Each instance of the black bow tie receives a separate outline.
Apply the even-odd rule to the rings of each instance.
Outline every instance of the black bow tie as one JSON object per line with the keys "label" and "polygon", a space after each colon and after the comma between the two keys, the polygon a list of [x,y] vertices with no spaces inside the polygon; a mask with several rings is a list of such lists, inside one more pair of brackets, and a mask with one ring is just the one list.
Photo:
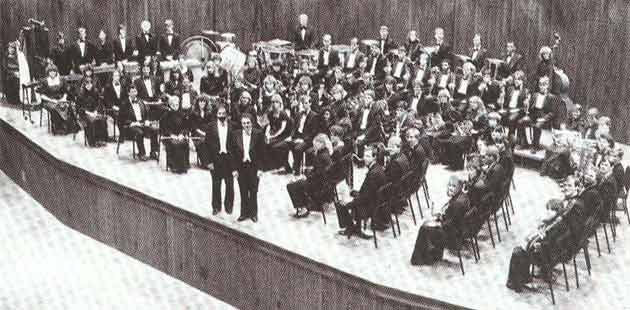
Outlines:
{"label": "black bow tie", "polygon": [[80,39],[79,42],[81,43],[85,43],[85,39]]}
{"label": "black bow tie", "polygon": [[308,28],[305,26],[300,26],[300,30],[305,30]]}
{"label": "black bow tie", "polygon": [[120,84],[121,83],[117,82],[113,84],[116,86],[120,86]]}

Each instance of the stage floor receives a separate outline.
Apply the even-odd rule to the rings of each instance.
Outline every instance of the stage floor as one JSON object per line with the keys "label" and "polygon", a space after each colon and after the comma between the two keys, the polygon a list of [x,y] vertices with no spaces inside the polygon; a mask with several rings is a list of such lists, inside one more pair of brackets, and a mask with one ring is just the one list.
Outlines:
{"label": "stage floor", "polygon": [[[516,189],[512,193],[516,213],[512,219],[513,224],[508,233],[500,221],[502,242],[493,248],[486,228],[482,232],[480,244],[482,260],[475,264],[471,251],[463,251],[466,275],[462,276],[456,256],[446,252],[444,261],[432,266],[415,267],[409,262],[421,220],[415,226],[409,213],[400,217],[402,236],[394,240],[391,230],[379,234],[379,248],[375,250],[373,242],[354,238],[349,240],[337,234],[338,226],[334,209],[326,212],[328,224],[324,225],[320,214],[314,213],[306,219],[296,220],[291,216],[294,212],[284,186],[295,177],[270,173],[263,174],[259,192],[259,223],[235,221],[239,213],[238,185],[236,189],[235,211],[231,216],[224,213],[212,217],[210,203],[210,176],[208,171],[193,167],[187,174],[177,175],[165,171],[163,162],[159,166],[155,161],[139,162],[131,158],[131,141],[121,145],[120,156],[116,155],[116,143],[111,143],[101,148],[88,148],[84,146],[81,132],[74,141],[72,136],[51,136],[44,127],[24,121],[21,111],[0,105],[0,117],[59,159],[207,218],[299,254],[378,284],[476,309],[546,309],[551,307],[551,299],[546,285],[538,282],[534,292],[515,293],[505,287],[510,256],[514,246],[521,244],[523,239],[534,229],[548,199],[562,197],[558,186],[552,179],[540,177],[536,171],[517,168],[515,174]],[[568,268],[571,291],[565,292],[563,277],[556,279],[556,309],[584,309],[593,307],[612,308],[623,308],[630,304],[630,297],[623,292],[630,291],[630,283],[622,275],[630,275],[630,227],[619,212],[622,223],[618,228],[618,237],[611,254],[603,251],[599,258],[593,241],[591,245],[592,276],[588,276],[583,256],[577,256],[581,287],[576,290],[573,268]],[[440,206],[446,202],[446,185],[452,172],[439,165],[430,166],[428,173],[429,190],[435,205]],[[355,169],[355,186],[359,187],[365,174],[365,169]],[[348,188],[343,184],[338,187],[341,196],[348,197]],[[430,213],[421,197],[425,216]],[[33,112],[33,119],[39,120],[39,112]]]}
{"label": "stage floor", "polygon": [[0,170],[0,242],[3,255],[0,261],[0,272],[3,281],[0,287],[0,309],[41,309],[52,310],[119,309],[123,310],[134,309],[234,309],[234,308],[178,280],[168,276],[112,248],[83,235],[63,225]]}

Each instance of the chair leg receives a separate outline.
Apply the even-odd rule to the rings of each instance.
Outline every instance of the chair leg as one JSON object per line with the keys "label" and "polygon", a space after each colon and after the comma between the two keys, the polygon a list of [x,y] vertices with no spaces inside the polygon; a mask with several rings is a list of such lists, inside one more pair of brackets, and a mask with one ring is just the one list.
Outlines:
{"label": "chair leg", "polygon": [[[507,221],[505,209],[505,204],[502,204],[501,208],[502,214],[502,215],[504,222],[506,230],[507,231],[509,231],[508,221]],[[508,213],[509,215],[509,212]]]}
{"label": "chair leg", "polygon": [[595,234],[594,232],[595,237],[596,245],[598,253],[598,256],[601,257],[601,253],[599,241],[598,236],[597,229],[595,229]]}
{"label": "chair leg", "polygon": [[588,246],[585,246],[583,249],[584,256],[587,268],[587,270],[590,277],[591,275],[591,268],[590,257],[588,249]]}
{"label": "chair leg", "polygon": [[422,208],[418,192],[416,190],[415,195],[417,203],[419,209],[421,210]]}
{"label": "chair leg", "polygon": [[490,223],[490,219],[488,217],[487,222],[487,224],[488,228],[492,243],[493,248],[495,248],[496,247],[493,234],[492,232],[492,228]]}
{"label": "chair leg", "polygon": [[512,214],[515,214],[514,210],[513,203],[511,196],[511,195],[508,191],[508,197],[510,205],[511,211],[512,209]]}
{"label": "chair leg", "polygon": [[458,247],[457,252],[460,265],[460,270],[461,268],[462,275],[465,275],[464,267],[463,265],[463,261],[461,255],[461,249],[459,248]]}
{"label": "chair leg", "polygon": [[475,235],[475,237],[473,237],[474,243],[474,245],[476,249],[477,257],[477,261],[481,260],[479,244],[478,243],[478,239]]}
{"label": "chair leg", "polygon": [[372,231],[374,242],[375,247],[376,249],[378,248],[377,239],[377,235],[375,230],[374,225],[370,225],[372,226]]}
{"label": "chair leg", "polygon": [[504,207],[508,210],[508,212],[506,212],[508,223],[510,225],[512,225],[511,218],[509,210],[510,206],[509,198],[508,200],[506,196]]}
{"label": "chair leg", "polygon": [[610,213],[610,223],[611,233],[613,238],[613,242],[616,242],[616,225],[614,220],[615,214],[615,207],[613,207]]}
{"label": "chair leg", "polygon": [[392,218],[391,211],[389,215],[390,226],[392,230],[394,238],[397,238],[396,227],[394,226],[394,222]]}
{"label": "chair leg", "polygon": [[326,216],[325,214],[325,210],[323,206],[322,205],[321,210],[322,218],[325,225],[327,224]]}
{"label": "chair leg", "polygon": [[630,213],[628,209],[627,200],[627,196],[623,203],[625,213],[627,217],[628,222],[630,225]]}
{"label": "chair leg", "polygon": [[514,179],[512,176],[511,183],[512,187],[515,191],[516,189]]}
{"label": "chair leg", "polygon": [[121,141],[120,139],[122,138],[120,136],[117,142],[116,154],[117,154],[118,156],[119,152]]}
{"label": "chair leg", "polygon": [[564,274],[564,285],[567,289],[567,293],[569,290],[569,277],[567,277],[567,267],[562,262],[562,271]]}
{"label": "chair leg", "polygon": [[606,241],[609,254],[611,253],[610,243],[609,242],[608,233],[606,228],[606,224],[604,223],[602,226],[605,236],[605,239]]}
{"label": "chair leg", "polygon": [[399,219],[398,214],[394,213],[394,215],[396,222],[396,226],[398,230],[398,235],[401,236],[401,232]]}
{"label": "chair leg", "polygon": [[503,241],[501,239],[499,226],[498,223],[497,214],[495,211],[493,218],[494,216],[494,221],[496,230],[497,232],[497,236],[498,242],[499,242]]}
{"label": "chair leg", "polygon": [[550,278],[548,281],[549,288],[551,293],[552,303],[554,306],[555,304],[555,298],[553,289],[553,285],[551,277]]}
{"label": "chair leg", "polygon": [[428,187],[428,184],[425,178],[422,185],[425,197],[425,200],[427,204],[428,209],[429,208],[431,208],[430,199],[430,195]]}
{"label": "chair leg", "polygon": [[579,276],[577,266],[575,254],[573,258],[574,269],[576,280],[576,288],[579,288]]}
{"label": "chair leg", "polygon": [[417,223],[414,210],[413,207],[412,202],[410,198],[407,198],[407,203],[408,201],[409,206],[412,216],[414,223],[414,225],[417,225]]}

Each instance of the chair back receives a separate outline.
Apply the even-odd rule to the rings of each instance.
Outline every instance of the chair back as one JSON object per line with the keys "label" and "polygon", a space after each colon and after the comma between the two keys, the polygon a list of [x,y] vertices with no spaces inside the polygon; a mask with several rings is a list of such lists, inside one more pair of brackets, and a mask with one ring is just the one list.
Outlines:
{"label": "chair back", "polygon": [[627,168],[626,166],[624,177],[624,184],[623,184],[626,190],[626,192],[630,191],[630,166],[628,166]]}

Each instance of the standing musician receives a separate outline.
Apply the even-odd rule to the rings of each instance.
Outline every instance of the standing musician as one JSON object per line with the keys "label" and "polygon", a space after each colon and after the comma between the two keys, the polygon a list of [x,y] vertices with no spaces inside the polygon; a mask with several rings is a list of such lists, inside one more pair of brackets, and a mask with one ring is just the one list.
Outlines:
{"label": "standing musician", "polygon": [[179,34],[175,33],[174,28],[174,22],[170,19],[165,20],[165,26],[166,30],[164,34],[160,37],[159,42],[159,49],[162,59],[169,60],[167,61],[177,60],[179,55],[180,39]]}
{"label": "standing musician", "polygon": [[94,53],[95,47],[87,39],[87,35],[86,28],[82,27],[78,27],[78,39],[73,45],[69,47],[69,55],[71,59],[73,71],[75,73],[81,73],[80,66],[88,64],[92,64],[94,60]]}
{"label": "standing musician", "polygon": [[432,65],[436,65],[441,64],[446,61],[450,64],[452,61],[452,48],[449,44],[444,41],[444,29],[439,27],[435,29],[434,34],[435,43],[437,47],[432,56],[431,63]]}
{"label": "standing musician", "polygon": [[126,26],[122,24],[118,26],[118,36],[116,40],[114,40],[113,47],[114,57],[116,62],[121,66],[120,62],[131,60],[133,56],[134,52],[133,42],[127,37],[126,30]]}
{"label": "standing musician", "polygon": [[151,24],[148,20],[144,20],[141,24],[141,28],[142,32],[136,36],[135,41],[135,49],[133,53],[138,59],[138,63],[141,65],[146,62],[150,62],[152,58],[156,54],[158,46],[158,42],[152,33],[150,32],[151,28]]}
{"label": "standing musician", "polygon": [[437,74],[435,87],[433,89],[434,94],[437,94],[439,91],[444,89],[449,91],[449,93],[453,92],[455,87],[455,76],[451,69],[450,61],[446,59],[441,61],[438,74]]}
{"label": "standing musician", "polygon": [[138,158],[143,161],[147,160],[145,153],[144,137],[147,136],[151,139],[151,144],[150,159],[157,159],[157,154],[159,146],[156,128],[152,127],[149,120],[149,112],[142,99],[138,97],[138,90],[136,84],[130,84],[128,91],[128,98],[121,107],[120,116],[120,122],[125,130],[121,131],[121,135],[132,135],[135,139],[138,149]]}
{"label": "standing musician", "polygon": [[169,74],[169,79],[167,83],[166,81],[165,88],[165,93],[172,96],[180,92],[182,88],[182,76],[181,71],[178,69],[180,68],[176,68],[171,70]]}
{"label": "standing musician", "polygon": [[370,54],[367,58],[367,64],[366,69],[370,76],[374,79],[380,80],[384,78],[385,74],[384,70],[383,70],[387,62],[386,57],[381,52],[379,46],[375,44],[371,46],[370,50]]}
{"label": "standing musician", "polygon": [[99,94],[93,85],[93,80],[90,78],[86,78],[77,98],[77,107],[78,113],[82,121],[86,124],[85,128],[88,144],[90,146],[103,146],[107,140],[108,136],[107,129],[107,122],[104,113]]}
{"label": "standing musician", "polygon": [[[211,100],[207,95],[202,95],[197,97],[192,113],[190,117],[191,135],[194,137],[205,138],[210,128],[210,124],[214,122],[214,112],[210,104]],[[197,139],[193,141],[196,149],[201,166],[203,169],[207,169],[210,162],[210,157],[209,150],[204,140]]]}
{"label": "standing musician", "polygon": [[107,35],[103,29],[101,29],[98,34],[99,39],[95,47],[95,57],[94,55],[96,65],[108,64],[112,64],[114,61],[114,51],[112,43],[108,38]]}
{"label": "standing musician", "polygon": [[528,112],[528,106],[530,98],[529,91],[525,86],[526,85],[524,72],[519,70],[514,73],[512,77],[513,81],[507,88],[503,107],[499,112],[504,117],[504,122],[509,129],[508,134],[513,140],[515,130],[517,135],[516,142],[519,145],[527,145],[527,138],[526,138],[524,125],[522,120]]}
{"label": "standing musician", "polygon": [[453,93],[453,98],[459,101],[463,100],[472,96],[479,95],[479,89],[476,85],[477,79],[475,76],[476,72],[475,71],[476,69],[474,63],[470,62],[465,62],[463,65],[463,74],[456,77],[455,86]]}
{"label": "standing musician", "polygon": [[481,35],[477,33],[473,38],[473,47],[469,49],[469,53],[470,61],[475,67],[477,72],[483,68],[485,64],[487,49],[482,47]]}
{"label": "standing musician", "polygon": [[189,158],[189,139],[188,135],[190,130],[190,125],[187,114],[182,108],[180,97],[173,96],[168,99],[168,109],[160,119],[160,129],[166,152],[167,166],[172,172],[177,174],[186,173],[190,167]]}
{"label": "standing musician", "polygon": [[506,50],[502,57],[503,63],[499,66],[498,71],[498,78],[504,79],[513,74],[517,71],[522,69],[523,56],[517,52],[517,50],[514,41],[508,41],[506,45]]}
{"label": "standing musician", "polygon": [[539,79],[538,84],[538,92],[532,97],[530,105],[530,113],[533,124],[533,146],[535,150],[541,149],[540,143],[540,139],[543,127],[550,127],[556,129],[560,129],[562,124],[566,124],[566,113],[563,114],[561,109],[564,105],[560,98],[550,93],[550,78],[545,76]]}
{"label": "standing musician", "polygon": [[320,133],[315,136],[313,140],[314,157],[313,162],[313,169],[307,175],[306,179],[300,179],[287,185],[286,187],[292,202],[293,206],[296,210],[295,218],[303,218],[308,216],[311,210],[320,210],[324,201],[329,197],[322,196],[329,196],[333,193],[321,193],[327,181],[326,178],[328,169],[332,164],[331,156],[333,151],[331,142],[326,134]]}
{"label": "standing musician", "polygon": [[200,92],[208,95],[212,97],[224,97],[227,95],[228,81],[228,75],[227,71],[220,67],[221,61],[221,57],[219,54],[213,53],[210,58],[210,61],[206,65],[206,76],[202,77],[200,83]]}
{"label": "standing musician", "polygon": [[79,129],[72,106],[68,103],[67,99],[68,95],[66,86],[64,81],[59,74],[56,65],[49,65],[46,70],[47,77],[43,82],[37,92],[40,93],[44,108],[48,110],[50,114],[52,131],[53,134],[65,134],[77,132]]}
{"label": "standing musician", "polygon": [[398,45],[390,38],[389,34],[389,30],[387,26],[383,25],[381,25],[379,31],[378,47],[380,54],[387,56],[388,56],[391,50],[395,49]]}
{"label": "standing musician", "polygon": [[420,56],[423,52],[422,51],[423,47],[417,37],[417,32],[414,30],[412,30],[408,32],[407,41],[404,45],[406,52],[406,57],[408,57],[414,63],[418,61]]}
{"label": "standing musician", "polygon": [[212,215],[216,215],[222,211],[221,194],[221,184],[225,180],[225,197],[223,204],[227,213],[231,215],[234,201],[234,188],[232,172],[234,171],[233,166],[234,161],[233,156],[233,150],[230,146],[231,141],[233,141],[234,130],[232,124],[228,121],[227,107],[220,103],[216,109],[216,122],[210,125],[205,138],[205,143],[208,149],[209,161],[208,168],[211,174],[212,180]]}
{"label": "standing musician", "polygon": [[345,62],[343,65],[343,69],[345,73],[350,73],[354,71],[358,66],[361,61],[365,56],[359,49],[359,40],[357,37],[353,37],[350,41],[350,46],[351,50],[349,54],[344,58]]}
{"label": "standing musician", "polygon": [[234,135],[232,145],[233,151],[234,169],[233,175],[238,181],[241,198],[240,215],[236,221],[243,221],[249,218],[254,222],[258,222],[258,202],[257,197],[259,181],[262,175],[262,168],[264,141],[263,135],[260,130],[253,128],[253,120],[254,116],[249,114],[243,114],[241,117],[241,130],[236,131]]}
{"label": "standing musician", "polygon": [[330,75],[332,68],[339,65],[340,61],[339,56],[336,51],[332,50],[331,43],[332,45],[332,36],[329,34],[324,34],[322,38],[322,47],[319,52],[318,63],[317,65],[320,82],[322,84],[326,76]]}
{"label": "standing musician", "polygon": [[298,27],[294,30],[293,37],[293,41],[295,45],[295,49],[298,50],[309,49],[313,48],[315,43],[314,38],[313,32],[308,26],[308,16],[305,14],[299,14],[299,23]]}
{"label": "standing musician", "polygon": [[407,81],[409,81],[411,75],[410,73],[412,64],[411,59],[406,56],[407,53],[404,45],[400,45],[397,49],[392,49],[392,67],[391,76],[395,78],[397,83],[401,87],[407,86]]}
{"label": "standing musician", "polygon": [[72,65],[72,63],[68,54],[69,51],[65,43],[65,37],[63,32],[57,32],[57,45],[52,49],[50,53],[52,61],[58,68],[60,75],[69,75]]}

